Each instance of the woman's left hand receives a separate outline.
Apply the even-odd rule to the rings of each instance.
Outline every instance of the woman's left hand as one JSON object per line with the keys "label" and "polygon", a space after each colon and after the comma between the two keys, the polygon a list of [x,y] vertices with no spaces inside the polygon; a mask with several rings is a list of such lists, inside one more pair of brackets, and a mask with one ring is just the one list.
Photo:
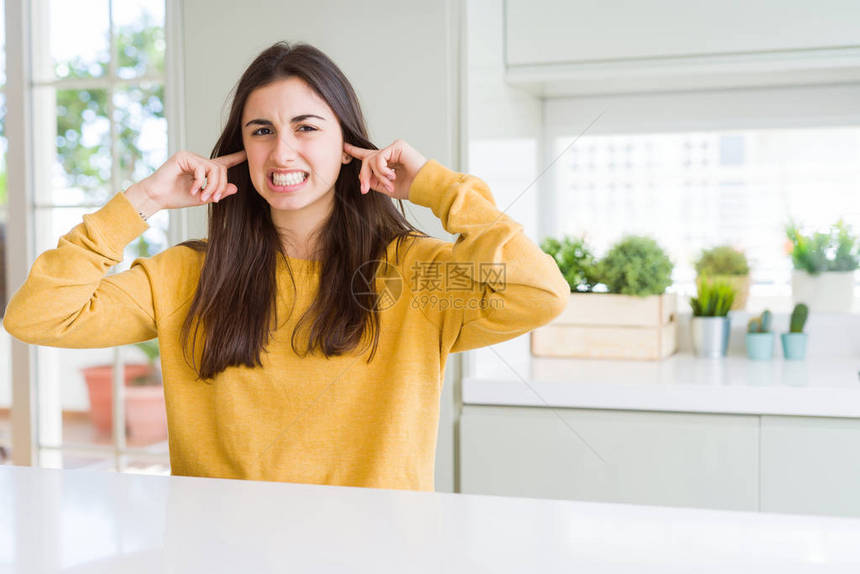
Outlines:
{"label": "woman's left hand", "polygon": [[391,145],[379,150],[363,149],[344,142],[344,151],[351,156],[362,161],[359,177],[362,194],[366,194],[372,189],[396,199],[408,199],[410,186],[419,170],[427,162],[426,158],[403,140],[397,139]]}

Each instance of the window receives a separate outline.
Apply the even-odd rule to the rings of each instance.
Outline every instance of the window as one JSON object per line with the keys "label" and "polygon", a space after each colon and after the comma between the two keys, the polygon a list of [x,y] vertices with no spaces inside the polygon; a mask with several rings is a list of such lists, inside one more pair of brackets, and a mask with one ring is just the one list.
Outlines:
{"label": "window", "polygon": [[687,295],[695,292],[693,263],[701,249],[727,243],[743,250],[750,260],[752,285],[750,309],[766,306],[779,311],[790,310],[791,261],[786,252],[785,226],[792,220],[809,230],[826,228],[841,219],[860,233],[860,202],[856,201],[860,175],[860,88],[857,84],[549,99],[543,104],[548,162],[557,159],[542,189],[548,196],[551,235],[585,235],[600,256],[625,233],[652,235],[666,249],[675,264],[673,289]]}
{"label": "window", "polygon": [[[520,136],[469,140],[469,170],[487,180],[498,206],[523,225],[525,232],[536,242],[550,236],[586,234],[599,256],[627,232],[653,235],[667,250],[675,263],[673,290],[689,296],[694,290],[693,261],[701,248],[725,242],[743,248],[750,259],[754,281],[748,309],[790,310],[790,258],[786,255],[784,226],[790,217],[810,227],[831,225],[841,218],[860,231],[860,84],[551,98],[540,101],[544,120],[539,130],[509,129]],[[505,380],[533,377],[541,366],[530,354],[529,335],[469,352],[465,377]],[[524,105],[516,109],[526,118],[530,108]]]}
{"label": "window", "polygon": [[[791,220],[816,228],[825,228],[841,218],[860,231],[860,202],[856,201],[860,171],[860,127],[838,128],[766,129],[753,130],[583,136],[564,155],[559,168],[556,199],[561,234],[586,235],[595,249],[602,254],[624,233],[648,234],[656,238],[675,261],[674,280],[677,288],[692,289],[695,275],[692,263],[702,249],[726,243],[742,249],[750,260],[752,281],[761,294],[789,296],[791,263],[785,252],[785,225]],[[562,137],[555,140],[554,157],[570,146],[574,138]]]}
{"label": "window", "polygon": [[[84,214],[94,212],[119,191],[153,172],[167,157],[167,123],[165,113],[165,0],[81,0],[74,2],[33,2],[31,10],[33,53],[32,64],[33,156],[35,255],[55,247],[59,238],[81,222]],[[166,425],[162,430],[136,427],[134,396],[140,387],[124,387],[111,373],[124,372],[131,377],[149,363],[145,349],[134,345],[111,349],[62,349],[38,346],[36,353],[39,465],[72,468],[81,466],[168,472]],[[149,221],[151,228],[127,248],[123,262],[113,272],[127,269],[135,257],[152,255],[167,247],[168,213],[162,210]],[[113,412],[113,391],[123,398],[118,412]],[[110,437],[114,425],[127,430]]]}

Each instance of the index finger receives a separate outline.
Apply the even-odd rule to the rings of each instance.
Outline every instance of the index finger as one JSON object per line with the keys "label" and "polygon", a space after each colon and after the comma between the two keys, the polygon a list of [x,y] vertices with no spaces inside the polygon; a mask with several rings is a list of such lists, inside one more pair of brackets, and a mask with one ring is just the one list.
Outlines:
{"label": "index finger", "polygon": [[370,150],[358,147],[348,143],[344,141],[344,150],[350,155],[360,160],[362,160],[376,150]]}
{"label": "index finger", "polygon": [[246,160],[247,156],[244,149],[227,155],[217,157],[212,160],[216,162],[229,168],[239,164]]}

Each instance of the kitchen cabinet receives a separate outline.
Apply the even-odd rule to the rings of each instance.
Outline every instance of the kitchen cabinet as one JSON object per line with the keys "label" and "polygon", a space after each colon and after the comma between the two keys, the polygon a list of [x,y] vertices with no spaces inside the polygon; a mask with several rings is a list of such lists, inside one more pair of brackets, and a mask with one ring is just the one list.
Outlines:
{"label": "kitchen cabinet", "polygon": [[[699,359],[683,352],[663,361],[615,361],[528,357],[527,340],[505,347],[505,361],[476,360],[463,384],[464,405],[460,423],[460,479],[462,492],[561,499],[848,516],[860,516],[860,382],[860,356],[809,357],[804,361],[753,361],[735,354],[720,360]],[[509,365],[515,365],[522,377],[512,377]]]}
{"label": "kitchen cabinet", "polygon": [[860,80],[860,4],[851,0],[772,0],[711,2],[679,0],[654,0],[647,2],[628,2],[621,0],[562,2],[555,0],[506,0],[504,20],[506,80],[540,97],[551,98],[598,94],[842,83]]}
{"label": "kitchen cabinet", "polygon": [[860,42],[860,8],[854,0],[820,0],[814,3],[803,0],[726,0],[722,2],[710,2],[683,0],[651,0],[647,2],[630,2],[622,0],[583,0],[575,2],[561,2],[557,0],[505,0],[506,61],[509,66],[642,59],[657,59],[792,51],[857,46]]}
{"label": "kitchen cabinet", "polygon": [[744,510],[758,510],[758,418],[753,416],[644,412],[526,407],[475,406],[465,405],[461,419],[461,492],[514,496]]}
{"label": "kitchen cabinet", "polygon": [[740,415],[503,406],[464,405],[461,421],[461,489],[464,493],[739,510],[860,517],[860,420],[851,418]]}
{"label": "kitchen cabinet", "polygon": [[763,416],[761,422],[761,510],[774,512],[813,513],[860,517],[860,420],[839,418]]}

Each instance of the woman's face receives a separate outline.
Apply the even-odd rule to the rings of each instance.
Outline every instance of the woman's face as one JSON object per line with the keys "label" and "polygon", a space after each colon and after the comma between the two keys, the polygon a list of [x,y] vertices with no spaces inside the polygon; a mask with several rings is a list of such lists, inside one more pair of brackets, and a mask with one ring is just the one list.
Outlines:
{"label": "woman's face", "polygon": [[293,76],[256,89],[250,94],[243,111],[242,124],[243,142],[246,153],[251,179],[258,193],[264,197],[274,211],[294,211],[329,202],[333,198],[334,186],[342,164],[350,162],[343,149],[343,136],[338,120],[326,102],[300,78]]}

